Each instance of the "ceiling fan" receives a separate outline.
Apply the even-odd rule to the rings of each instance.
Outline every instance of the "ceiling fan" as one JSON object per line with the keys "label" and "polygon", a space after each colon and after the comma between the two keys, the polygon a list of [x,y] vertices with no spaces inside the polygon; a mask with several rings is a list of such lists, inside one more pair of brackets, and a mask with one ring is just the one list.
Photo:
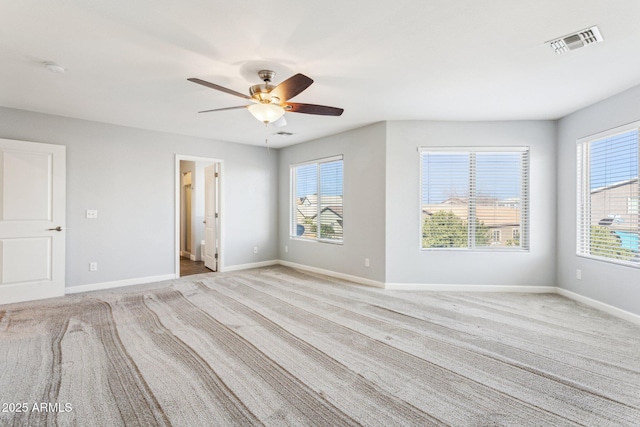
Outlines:
{"label": "ceiling fan", "polygon": [[285,125],[283,116],[285,112],[290,112],[330,116],[339,116],[345,111],[341,108],[312,104],[289,102],[289,100],[307,89],[313,82],[311,78],[299,73],[293,76],[276,86],[270,84],[276,73],[270,70],[259,70],[258,75],[265,83],[251,86],[249,90],[249,96],[235,91],[197,78],[188,78],[189,81],[223,92],[251,101],[254,104],[200,111],[200,113],[230,110],[247,108],[254,117],[266,125],[270,123],[277,125]]}

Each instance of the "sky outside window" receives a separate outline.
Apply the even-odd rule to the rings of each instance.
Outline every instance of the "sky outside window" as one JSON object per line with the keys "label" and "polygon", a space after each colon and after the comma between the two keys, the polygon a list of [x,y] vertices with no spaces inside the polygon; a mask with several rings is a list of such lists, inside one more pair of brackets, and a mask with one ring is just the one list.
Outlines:
{"label": "sky outside window", "polygon": [[321,163],[319,168],[317,164],[311,164],[296,167],[296,197],[300,198],[312,195],[318,195],[318,190],[317,186],[318,168],[320,171],[321,191],[323,195],[334,196],[342,195],[343,187],[343,161],[333,162]]}
{"label": "sky outside window", "polygon": [[592,190],[623,182],[638,177],[638,130],[631,131],[592,142],[590,146],[590,189]]}
{"label": "sky outside window", "polygon": [[[423,195],[422,200],[423,204],[439,204],[452,197],[469,198],[469,181],[470,153],[425,153],[422,158],[423,164],[423,174],[422,181]],[[507,152],[505,153],[475,153],[476,195],[495,198],[499,200],[519,198],[522,186],[521,175],[521,163],[522,153],[516,152]],[[436,181],[438,185],[433,185]]]}

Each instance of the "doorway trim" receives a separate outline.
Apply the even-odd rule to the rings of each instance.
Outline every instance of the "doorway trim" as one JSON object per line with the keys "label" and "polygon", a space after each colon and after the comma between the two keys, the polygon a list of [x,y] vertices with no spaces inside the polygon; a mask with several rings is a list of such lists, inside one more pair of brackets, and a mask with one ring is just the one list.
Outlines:
{"label": "doorway trim", "polygon": [[175,154],[175,160],[174,187],[175,191],[174,198],[174,263],[174,270],[175,278],[180,278],[180,244],[181,184],[180,161],[204,162],[212,164],[218,163],[220,168],[218,201],[219,199],[219,229],[217,232],[219,243],[218,271],[222,271],[224,264],[225,245],[224,244],[224,208],[225,204],[224,191],[224,160],[214,158],[177,154]]}

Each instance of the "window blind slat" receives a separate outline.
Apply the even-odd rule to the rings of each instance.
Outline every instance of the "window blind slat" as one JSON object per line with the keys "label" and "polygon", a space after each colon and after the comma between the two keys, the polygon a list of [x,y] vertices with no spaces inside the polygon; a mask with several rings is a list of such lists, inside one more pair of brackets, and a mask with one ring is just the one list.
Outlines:
{"label": "window blind slat", "polygon": [[528,198],[528,149],[519,148],[502,151],[498,148],[491,150],[484,148],[462,148],[457,152],[450,149],[434,148],[421,148],[422,194],[422,248],[527,248],[528,202],[524,201]]}
{"label": "window blind slat", "polygon": [[342,225],[343,207],[342,203],[343,199],[342,195],[343,161],[337,161],[320,164],[321,187],[320,212],[320,239],[342,240]]}
{"label": "window blind slat", "polygon": [[339,242],[343,241],[343,163],[341,155],[312,163],[308,162],[291,166],[292,194],[292,207],[290,236],[295,237]]}
{"label": "window blind slat", "polygon": [[619,263],[638,266],[639,262],[638,239],[640,228],[638,205],[639,196],[638,179],[639,132],[637,128],[616,133],[612,130],[611,135],[601,135],[593,139],[586,138],[578,142],[577,151],[577,169],[578,175],[577,198],[577,237],[576,246],[578,255]]}

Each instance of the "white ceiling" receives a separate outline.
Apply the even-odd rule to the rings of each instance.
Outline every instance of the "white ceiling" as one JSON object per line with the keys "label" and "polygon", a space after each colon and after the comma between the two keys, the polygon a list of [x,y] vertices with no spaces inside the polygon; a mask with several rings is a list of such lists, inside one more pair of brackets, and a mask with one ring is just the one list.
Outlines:
{"label": "white ceiling", "polygon": [[[640,83],[640,1],[636,0],[485,0],[326,0],[322,1],[280,0],[269,2],[250,0],[0,0],[0,106],[240,143],[263,145],[266,135],[272,147],[281,147],[384,120],[478,120],[555,119]],[[197,114],[201,110],[246,104],[242,99],[186,81],[194,76],[246,94],[250,85],[260,83],[256,71],[265,68],[277,71],[276,84],[298,72],[313,78],[315,83],[291,101],[335,106],[346,109],[341,118],[286,113],[288,125],[283,128],[265,127],[244,110]],[[556,55],[545,41],[597,24],[606,41],[563,55]],[[68,69],[64,74],[52,74],[41,65],[45,61],[55,61]],[[295,134],[289,137],[271,136],[281,129]]]}

